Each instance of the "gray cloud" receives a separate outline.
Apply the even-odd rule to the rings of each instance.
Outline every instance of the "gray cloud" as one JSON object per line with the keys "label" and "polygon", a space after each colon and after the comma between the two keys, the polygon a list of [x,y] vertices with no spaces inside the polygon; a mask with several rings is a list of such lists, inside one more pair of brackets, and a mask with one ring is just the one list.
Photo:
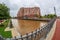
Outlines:
{"label": "gray cloud", "polygon": [[16,16],[17,13],[20,7],[30,7],[35,6],[39,6],[41,10],[41,14],[44,15],[50,13],[54,13],[54,11],[53,7],[55,6],[57,11],[57,15],[60,15],[59,12],[60,14],[60,0],[23,0],[25,1],[21,0],[15,0],[17,1],[13,0],[0,0],[0,3],[4,2],[10,9],[10,13],[12,16]]}

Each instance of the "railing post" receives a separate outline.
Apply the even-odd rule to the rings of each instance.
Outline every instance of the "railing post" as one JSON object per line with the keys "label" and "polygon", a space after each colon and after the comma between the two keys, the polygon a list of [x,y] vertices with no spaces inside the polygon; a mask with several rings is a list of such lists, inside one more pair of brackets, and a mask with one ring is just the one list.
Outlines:
{"label": "railing post", "polygon": [[31,40],[33,40],[33,31],[30,33],[32,33],[31,36]]}
{"label": "railing post", "polygon": [[39,30],[38,28],[37,35],[37,40],[39,40],[40,39]]}
{"label": "railing post", "polygon": [[21,40],[23,40],[22,35],[21,36]]}
{"label": "railing post", "polygon": [[26,40],[29,40],[28,33],[26,33]]}
{"label": "railing post", "polygon": [[15,35],[15,40],[18,40],[16,37]]}
{"label": "railing post", "polygon": [[37,34],[37,30],[35,30],[35,35],[34,40],[36,40]]}
{"label": "railing post", "polygon": [[40,37],[40,27],[38,32],[39,34],[39,39]]}

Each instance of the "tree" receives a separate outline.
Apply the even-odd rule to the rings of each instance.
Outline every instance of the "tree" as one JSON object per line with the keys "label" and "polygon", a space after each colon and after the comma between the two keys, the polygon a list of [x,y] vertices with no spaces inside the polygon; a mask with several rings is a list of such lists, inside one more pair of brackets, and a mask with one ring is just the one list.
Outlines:
{"label": "tree", "polygon": [[57,16],[54,14],[48,14],[41,17],[44,18],[53,18]]}
{"label": "tree", "polygon": [[54,14],[48,14],[47,17],[49,18],[53,18],[57,16]]}
{"label": "tree", "polygon": [[10,14],[9,13],[10,9],[4,4],[0,4],[0,19],[6,18],[10,18]]}

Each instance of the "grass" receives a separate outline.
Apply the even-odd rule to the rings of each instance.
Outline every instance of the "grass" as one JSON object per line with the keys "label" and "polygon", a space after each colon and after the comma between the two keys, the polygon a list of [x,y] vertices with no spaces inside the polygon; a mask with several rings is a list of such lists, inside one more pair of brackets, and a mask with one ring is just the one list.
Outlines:
{"label": "grass", "polygon": [[2,24],[0,26],[0,35],[1,35],[5,38],[11,38],[12,37],[11,32],[12,31],[5,31],[6,26],[7,27],[9,20],[6,21]]}

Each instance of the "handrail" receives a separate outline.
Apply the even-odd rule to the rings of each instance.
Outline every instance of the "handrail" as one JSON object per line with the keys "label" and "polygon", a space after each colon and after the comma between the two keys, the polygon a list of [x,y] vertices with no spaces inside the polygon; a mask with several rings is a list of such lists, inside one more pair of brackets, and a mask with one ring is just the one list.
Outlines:
{"label": "handrail", "polygon": [[24,36],[21,35],[21,36],[13,38],[7,38],[3,40],[6,40],[8,39],[13,40],[38,40],[44,37],[46,38],[47,35],[51,29],[53,24],[54,24],[54,23],[56,19],[57,18],[53,18],[47,25],[43,26],[41,27],[43,28],[40,28],[34,31],[35,32],[28,33]]}

